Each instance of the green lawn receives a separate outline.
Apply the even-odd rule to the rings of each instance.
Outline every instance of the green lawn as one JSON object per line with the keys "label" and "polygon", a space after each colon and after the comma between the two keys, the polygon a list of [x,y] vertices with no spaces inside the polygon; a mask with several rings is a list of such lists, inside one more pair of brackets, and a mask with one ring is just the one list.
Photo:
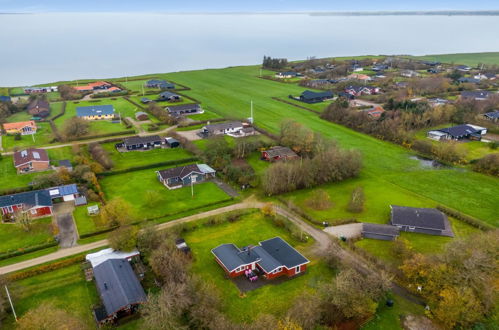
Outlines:
{"label": "green lawn", "polygon": [[[334,101],[327,101],[316,103],[310,104],[293,99],[289,98],[286,94],[286,96],[280,95],[282,96],[277,96],[281,99],[287,102],[288,102],[313,110],[320,112],[324,111],[327,106],[333,102]],[[295,96],[299,96],[299,94],[295,94],[297,95],[292,95]],[[303,109],[303,111],[307,111],[305,110]]]}
{"label": "green lawn", "polygon": [[[135,106],[122,98],[118,98],[115,100],[107,99],[102,99],[90,101],[79,101],[67,102],[65,114],[54,121],[55,124],[60,131],[63,127],[65,122],[69,119],[76,116],[76,108],[81,106],[104,105],[112,104],[114,106],[116,114],[121,113],[122,118],[129,116],[133,117]],[[100,121],[89,121],[90,127],[88,135],[96,135],[113,133],[126,130],[125,125],[118,123],[113,123],[107,120],[102,120]]]}
{"label": "green lawn", "polygon": [[53,165],[58,166],[58,162],[61,160],[68,160],[72,161],[74,159],[74,155],[72,151],[72,147],[66,146],[68,147],[64,147],[48,149],[47,150],[49,156],[50,162]]}
{"label": "green lawn", "polygon": [[13,114],[7,118],[7,122],[11,123],[14,122],[18,122],[27,121],[31,120],[32,116],[26,111],[21,111]]}
{"label": "green lawn", "polygon": [[[100,180],[101,185],[105,194],[107,201],[116,197],[120,197],[131,204],[134,218],[140,219],[144,219],[177,213],[210,204],[224,201],[230,198],[226,193],[219,189],[217,185],[211,182],[207,182],[194,185],[194,198],[191,197],[191,187],[169,190],[157,180],[155,171],[167,168],[166,166],[160,168],[143,170],[105,177]],[[147,193],[148,191],[155,192],[159,196],[159,200],[153,205],[149,204]]]}
{"label": "green lawn", "polygon": [[11,150],[15,147],[21,148],[30,147],[36,147],[48,145],[53,139],[53,133],[49,123],[47,122],[37,122],[37,133],[33,135],[27,135],[21,136],[21,140],[15,140],[15,135],[6,135],[2,136],[2,145],[5,150]]}
{"label": "green lawn", "polygon": [[[89,329],[93,329],[95,325],[91,309],[93,305],[99,303],[99,298],[94,281],[87,282],[84,277],[80,264],[76,264],[71,266],[49,272],[31,277],[12,283],[9,287],[18,317],[22,317],[26,312],[38,306],[42,303],[49,302],[75,316],[83,320]],[[11,315],[6,326],[9,328],[14,328],[14,321]]]}
{"label": "green lawn", "polygon": [[187,116],[189,118],[196,121],[200,121],[211,120],[221,118],[221,116],[213,112],[206,109],[204,109],[204,113],[200,114],[196,114]]}
{"label": "green lawn", "polygon": [[[423,169],[416,160],[409,159],[411,152],[397,145],[391,144],[320,119],[316,114],[273,100],[271,96],[300,94],[304,88],[293,84],[285,84],[258,78],[259,69],[256,65],[223,69],[181,72],[167,74],[174,80],[193,89],[184,93],[201,101],[204,107],[208,106],[222,116],[244,118],[248,117],[248,104],[253,100],[256,125],[277,134],[283,119],[293,119],[323,135],[337,140],[342,147],[350,149],[358,149],[363,155],[363,169],[360,184],[366,184],[375,178],[381,186],[386,186],[388,191],[394,184],[399,185],[415,194],[456,209],[494,224],[499,223],[499,213],[496,208],[499,203],[499,179],[466,171],[435,171]],[[202,147],[203,142],[195,142]],[[473,187],[472,193],[467,187]]]}
{"label": "green lawn", "polygon": [[424,315],[424,310],[423,306],[415,304],[409,301],[398,296],[394,296],[393,299],[394,303],[393,307],[387,307],[386,304],[380,304],[376,314],[371,321],[370,321],[361,328],[364,330],[401,330],[403,329],[400,322],[400,318],[405,315],[409,314],[418,315]]}
{"label": "green lawn", "polygon": [[[414,251],[428,255],[442,252],[446,244],[447,244],[456,238],[463,238],[478,231],[479,230],[457,219],[449,218],[455,237],[455,238],[423,234],[415,233],[401,232],[401,237],[406,239],[410,242],[414,249]],[[355,244],[375,256],[395,266],[399,265],[401,261],[392,253],[391,249],[394,242],[371,239],[363,239],[355,243]]]}
{"label": "green lawn", "polygon": [[97,214],[93,216],[88,215],[87,207],[95,205],[99,205],[100,208],[102,206],[98,203],[92,202],[87,205],[79,206],[74,209],[73,216],[78,230],[78,234],[81,235],[87,234],[95,232],[99,230],[105,229],[105,226],[101,223],[100,218]]}
{"label": "green lawn", "polygon": [[116,170],[145,165],[176,160],[184,159],[193,157],[193,155],[186,150],[182,148],[155,149],[146,151],[141,151],[119,152],[114,148],[115,143],[107,143],[103,145],[104,149],[108,151],[114,163],[113,169]]}
{"label": "green lawn", "polygon": [[31,230],[27,232],[19,225],[15,224],[0,224],[0,253],[8,251],[26,248],[32,246],[54,241],[51,230],[51,224],[52,218],[50,217],[38,219],[33,221]]}
{"label": "green lawn", "polygon": [[[191,249],[194,257],[193,272],[199,275],[207,281],[211,281],[218,289],[222,297],[223,310],[231,319],[237,322],[249,322],[257,318],[259,314],[273,314],[281,317],[293,303],[294,299],[305,292],[314,290],[320,281],[330,281],[333,276],[332,271],[323,263],[310,257],[306,252],[311,242],[304,244],[292,239],[285,229],[274,226],[272,222],[266,219],[258,212],[245,216],[239,221],[232,223],[226,223],[214,226],[201,226],[193,231],[187,233],[184,237]],[[238,288],[226,278],[222,269],[214,260],[211,250],[221,244],[226,243],[233,243],[240,247],[258,243],[259,241],[271,238],[276,236],[280,236],[311,259],[307,271],[304,275],[277,285],[268,285],[253,291],[247,292],[244,297],[240,297]]]}
{"label": "green lawn", "polygon": [[261,160],[261,153],[257,151],[255,151],[246,159],[247,161],[251,166],[255,172],[256,174],[260,176],[264,174],[265,170],[269,167],[271,163],[267,161]]}
{"label": "green lawn", "polygon": [[49,172],[44,172],[21,174],[18,175],[16,170],[14,166],[12,156],[2,156],[0,160],[0,191],[14,188],[27,186],[33,179],[35,177],[41,174],[47,173]]}
{"label": "green lawn", "polygon": [[466,53],[433,55],[417,56],[415,58],[423,60],[434,61],[438,61],[444,63],[450,63],[467,65],[475,67],[479,64],[494,65],[499,65],[499,52],[485,52],[481,53]]}

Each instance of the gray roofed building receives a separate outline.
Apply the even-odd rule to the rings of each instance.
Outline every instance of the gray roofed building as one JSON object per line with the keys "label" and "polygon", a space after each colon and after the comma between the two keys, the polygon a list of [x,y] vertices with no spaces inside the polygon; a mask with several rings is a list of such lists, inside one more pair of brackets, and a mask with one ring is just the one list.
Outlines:
{"label": "gray roofed building", "polygon": [[256,254],[250,250],[246,251],[242,251],[233,244],[229,243],[230,244],[223,244],[213,249],[212,248],[212,253],[221,261],[228,272],[232,272],[237,268],[243,265],[249,264],[261,258]]}
{"label": "gray roofed building", "polygon": [[488,91],[478,90],[474,91],[465,91],[461,92],[461,97],[465,99],[484,100],[485,100],[490,97],[490,96],[492,93]]}
{"label": "gray roofed building", "polygon": [[207,125],[203,128],[203,133],[210,135],[236,134],[242,130],[243,128],[243,123],[239,121],[235,121],[231,122],[219,123]]}
{"label": "gray roofed building", "polygon": [[203,182],[215,176],[216,171],[209,166],[205,164],[192,164],[184,166],[176,167],[164,170],[156,171],[157,175],[159,181],[164,184],[167,188],[172,189],[178,188],[195,183]]}
{"label": "gray roofed building", "polygon": [[[117,313],[123,311],[130,311],[136,306],[146,301],[146,295],[130,264],[127,259],[110,259],[93,268],[94,275],[98,291],[106,313],[106,319],[113,319],[117,317]],[[103,321],[102,319],[97,321]]]}
{"label": "gray roofed building", "polygon": [[268,253],[282,264],[288,268],[291,268],[301,264],[309,262],[307,258],[306,258],[290,245],[280,237],[276,237],[274,238],[260,242],[260,244]]}
{"label": "gray roofed building", "polygon": [[175,88],[175,84],[165,81],[167,80],[151,79],[153,80],[148,80],[145,85],[148,88],[152,88],[169,89],[173,89]]}
{"label": "gray roofed building", "polygon": [[167,91],[163,91],[165,92],[160,93],[157,99],[159,101],[176,101],[181,100],[181,96],[175,93]]}
{"label": "gray roofed building", "polygon": [[300,157],[294,152],[294,151],[287,147],[281,146],[275,146],[263,151],[262,152],[262,157],[266,160],[271,161],[285,159],[283,160],[295,159]]}
{"label": "gray roofed building", "polygon": [[362,236],[365,238],[384,240],[394,240],[399,234],[400,230],[398,227],[390,225],[380,224],[366,223],[362,223]]}
{"label": "gray roofed building", "polygon": [[77,116],[80,117],[92,117],[109,116],[114,115],[115,110],[114,109],[113,105],[92,105],[90,106],[81,106],[76,108]]}
{"label": "gray roofed building", "polygon": [[499,120],[499,110],[497,110],[483,114],[483,117],[488,120],[493,121],[495,122]]}
{"label": "gray roofed building", "polygon": [[173,105],[166,107],[166,109],[169,113],[171,115],[175,116],[179,116],[188,114],[203,113],[203,111],[199,104],[184,104],[180,105]]}
{"label": "gray roofed building", "polygon": [[299,97],[300,101],[308,103],[315,103],[322,102],[325,100],[333,98],[333,92],[329,91],[316,92],[308,90],[304,90]]}
{"label": "gray roofed building", "polygon": [[28,209],[32,207],[41,206],[52,206],[52,200],[48,191],[49,190],[36,190],[16,194],[0,196],[0,208],[12,206],[17,205],[23,205]]}
{"label": "gray roofed building", "polygon": [[430,208],[418,208],[406,207],[391,205],[391,217],[390,224],[397,227],[401,230],[436,235],[449,236],[453,236],[452,230],[445,214],[436,209]]}
{"label": "gray roofed building", "polygon": [[469,139],[480,140],[482,135],[487,134],[487,129],[483,127],[467,124],[444,128],[441,129],[429,131],[427,134],[428,137],[435,140],[439,140],[450,139],[454,140]]}

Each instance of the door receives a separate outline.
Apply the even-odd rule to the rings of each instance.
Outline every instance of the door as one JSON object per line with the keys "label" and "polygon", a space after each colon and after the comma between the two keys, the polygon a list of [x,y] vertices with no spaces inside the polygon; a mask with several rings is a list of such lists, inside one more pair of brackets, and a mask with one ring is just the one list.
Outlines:
{"label": "door", "polygon": [[301,272],[301,266],[297,266],[296,268],[295,266],[295,274],[297,274]]}

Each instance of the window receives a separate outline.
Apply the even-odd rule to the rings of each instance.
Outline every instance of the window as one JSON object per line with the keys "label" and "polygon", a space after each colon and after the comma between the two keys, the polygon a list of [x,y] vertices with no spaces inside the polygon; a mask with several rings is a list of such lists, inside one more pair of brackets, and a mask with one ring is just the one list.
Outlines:
{"label": "window", "polygon": [[37,210],[35,209],[31,209],[30,211],[32,215],[35,215],[37,212]]}
{"label": "window", "polygon": [[409,226],[409,230],[415,230],[415,226]]}

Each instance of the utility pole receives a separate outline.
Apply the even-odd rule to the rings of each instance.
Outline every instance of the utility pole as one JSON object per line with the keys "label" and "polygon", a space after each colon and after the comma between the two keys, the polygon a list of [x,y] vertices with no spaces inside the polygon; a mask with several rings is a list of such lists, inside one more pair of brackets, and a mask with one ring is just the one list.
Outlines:
{"label": "utility pole", "polygon": [[193,185],[192,176],[192,172],[190,176],[191,186],[191,198],[195,197],[194,196]]}
{"label": "utility pole", "polygon": [[7,294],[8,300],[9,298],[10,305],[14,315],[16,322],[18,321],[18,320],[11,298],[9,291],[6,285],[5,284],[5,289]]}
{"label": "utility pole", "polygon": [[252,125],[254,123],[253,110],[253,102],[251,99],[250,108],[250,121]]}

